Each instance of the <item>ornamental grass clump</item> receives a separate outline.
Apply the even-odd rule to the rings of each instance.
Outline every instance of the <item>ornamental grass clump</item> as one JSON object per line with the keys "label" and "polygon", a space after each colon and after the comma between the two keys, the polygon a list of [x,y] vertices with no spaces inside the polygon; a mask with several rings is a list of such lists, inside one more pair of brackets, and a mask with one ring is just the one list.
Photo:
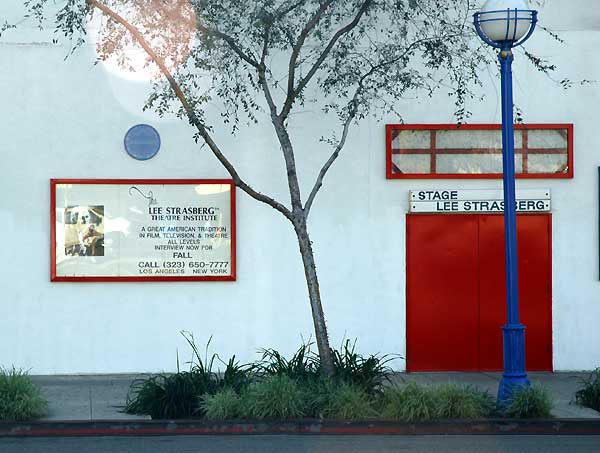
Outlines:
{"label": "ornamental grass clump", "polygon": [[514,390],[506,406],[503,411],[503,415],[512,418],[550,418],[553,406],[553,402],[548,390],[540,385],[536,385],[529,387],[519,387]]}
{"label": "ornamental grass clump", "polygon": [[328,397],[323,407],[322,414],[324,418],[347,420],[363,420],[372,418],[376,418],[378,414],[374,407],[374,398],[370,395],[362,388],[353,384],[344,383],[337,386]]}
{"label": "ornamental grass clump", "polygon": [[163,419],[186,418],[201,415],[202,411],[199,401],[199,396],[214,391],[214,387],[205,375],[190,370],[173,374],[162,374],[151,376],[145,379],[136,381],[131,385],[127,398],[125,411],[129,413],[150,415],[154,419]]}
{"label": "ornamental grass clump", "polygon": [[390,387],[385,389],[383,394],[382,409],[382,414],[384,418],[411,422],[416,421],[424,421],[436,418],[436,399],[431,388],[420,386],[413,382],[411,382],[403,387]]}
{"label": "ornamental grass clump", "polygon": [[437,419],[472,419],[488,417],[494,413],[495,407],[495,401],[488,393],[471,386],[463,386],[456,384],[447,384],[439,386],[420,386],[413,381],[402,387],[390,387],[385,389],[382,400],[382,414],[384,418],[411,422],[418,421],[425,421]]}
{"label": "ornamental grass clump", "polygon": [[376,354],[365,357],[355,351],[356,340],[351,344],[348,338],[338,350],[332,350],[332,356],[334,368],[334,379],[339,381],[357,386],[361,388],[370,395],[380,394],[391,370],[386,364],[395,358],[385,355],[381,356]]}
{"label": "ornamental grass clump", "polygon": [[43,397],[39,389],[32,381],[27,372],[13,368],[9,369],[0,368],[0,420],[5,421],[26,421],[42,417],[47,413],[47,402]]}
{"label": "ornamental grass clump", "polygon": [[586,378],[581,379],[582,388],[575,393],[575,399],[576,403],[582,406],[591,408],[600,412],[600,368],[597,368]]}
{"label": "ornamental grass clump", "polygon": [[212,420],[223,420],[239,418],[242,411],[240,396],[231,388],[226,388],[212,395],[205,395],[201,400],[201,405],[205,414],[205,418]]}
{"label": "ornamental grass clump", "polygon": [[[134,382],[129,389],[125,409],[127,413],[148,414],[154,419],[169,419],[201,417],[218,420],[233,418],[255,418],[262,419],[312,417],[348,418],[354,419],[375,417],[374,402],[379,400],[389,369],[386,365],[392,359],[385,356],[372,355],[365,357],[355,352],[355,343],[346,340],[338,351],[332,350],[334,365],[334,375],[330,377],[323,376],[318,354],[311,350],[312,343],[305,343],[288,359],[274,349],[263,349],[261,359],[249,365],[239,365],[233,357],[225,364],[216,353],[209,357],[208,351],[210,339],[202,356],[196,345],[192,333],[181,332],[193,351],[189,371],[178,371],[173,374],[161,373]],[[217,361],[225,365],[225,371],[214,370]]]}
{"label": "ornamental grass clump", "polygon": [[[345,383],[357,386],[361,388],[371,395],[381,393],[382,386],[391,370],[386,364],[395,358],[388,356],[370,355],[366,357],[355,351],[356,341],[345,340],[338,350],[331,349],[334,368],[334,375],[330,378],[339,383]],[[259,375],[285,375],[301,384],[317,384],[323,380],[319,355],[312,350],[313,343],[303,343],[290,359],[286,359],[281,353],[274,349],[262,349],[262,359],[251,365],[252,371]]]}
{"label": "ornamental grass clump", "polygon": [[434,389],[434,396],[436,403],[435,414],[436,418],[445,419],[474,419],[488,417],[494,413],[495,409],[495,402],[493,397],[486,392],[484,392],[473,386],[452,384],[445,384]]}
{"label": "ornamental grass clump", "polygon": [[318,357],[311,349],[313,343],[303,343],[290,359],[286,359],[281,353],[274,349],[261,349],[262,356],[260,360],[252,364],[252,370],[259,375],[269,375],[286,376],[294,380],[299,383],[310,382],[316,382],[321,376]]}
{"label": "ornamental grass clump", "polygon": [[215,360],[220,360],[218,355],[214,354],[208,358],[209,338],[203,359],[195,344],[193,335],[184,331],[182,334],[192,349],[193,353],[189,371],[180,371],[178,366],[178,371],[173,374],[162,373],[134,381],[130,387],[126,401],[125,412],[135,414],[148,414],[154,419],[167,419],[200,417],[204,415],[205,408],[201,401],[205,395],[212,395],[223,389],[228,388],[238,393],[250,383],[250,373],[247,366],[240,365],[233,356],[227,363],[221,361],[225,366],[224,372],[215,369]]}
{"label": "ornamental grass clump", "polygon": [[305,395],[299,384],[291,378],[285,375],[273,375],[265,377],[259,381],[249,386],[247,390],[242,394],[241,403],[241,416],[246,418],[267,419],[281,419],[300,418],[305,416],[307,407],[305,400]]}
{"label": "ornamental grass clump", "polygon": [[339,387],[339,383],[328,377],[320,376],[319,378],[313,381],[308,381],[301,384],[301,388],[303,393],[305,405],[305,416],[312,418],[324,418],[323,412],[335,391]]}

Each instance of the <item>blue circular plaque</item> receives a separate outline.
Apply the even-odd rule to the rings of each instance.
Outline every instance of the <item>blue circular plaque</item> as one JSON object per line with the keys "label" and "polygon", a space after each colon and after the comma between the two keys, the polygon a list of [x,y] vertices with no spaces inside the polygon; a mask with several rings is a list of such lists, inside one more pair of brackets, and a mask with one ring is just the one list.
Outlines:
{"label": "blue circular plaque", "polygon": [[139,160],[146,160],[155,156],[160,148],[161,142],[159,132],[153,127],[146,124],[139,124],[130,128],[127,132],[124,138],[124,144],[126,152],[132,157]]}

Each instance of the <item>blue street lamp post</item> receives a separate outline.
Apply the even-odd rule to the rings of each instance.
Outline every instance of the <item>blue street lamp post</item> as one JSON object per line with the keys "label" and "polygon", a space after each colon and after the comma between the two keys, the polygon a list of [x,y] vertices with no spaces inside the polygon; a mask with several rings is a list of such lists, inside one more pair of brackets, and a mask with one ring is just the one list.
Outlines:
{"label": "blue street lamp post", "polygon": [[497,404],[501,407],[505,407],[514,389],[518,387],[530,386],[525,369],[525,327],[520,323],[519,314],[517,256],[514,148],[512,71],[513,54],[511,49],[526,41],[532,34],[537,21],[537,11],[528,9],[525,0],[489,0],[480,11],[474,15],[474,25],[481,39],[489,45],[499,49],[499,58],[501,73],[502,125],[503,171],[505,256],[507,307],[507,323],[502,327],[503,335],[503,354],[504,372],[499,386]]}

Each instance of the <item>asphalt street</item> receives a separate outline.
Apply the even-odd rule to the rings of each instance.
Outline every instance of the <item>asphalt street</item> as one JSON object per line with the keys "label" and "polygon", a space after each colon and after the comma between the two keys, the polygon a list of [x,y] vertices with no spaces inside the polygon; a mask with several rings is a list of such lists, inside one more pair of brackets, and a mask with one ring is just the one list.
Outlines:
{"label": "asphalt street", "polygon": [[159,437],[104,437],[72,438],[8,438],[0,439],[0,453],[118,453],[122,452],[131,453],[226,453],[230,452],[251,453],[282,452],[297,453],[319,452],[338,453],[376,452],[381,453],[409,451],[442,453],[447,452],[476,453],[486,452],[519,453],[546,453],[570,451],[579,453],[600,452],[600,436],[546,436],[532,435],[511,436],[507,435],[497,436],[474,435],[468,436],[305,436],[270,435],[266,436],[181,436]]}

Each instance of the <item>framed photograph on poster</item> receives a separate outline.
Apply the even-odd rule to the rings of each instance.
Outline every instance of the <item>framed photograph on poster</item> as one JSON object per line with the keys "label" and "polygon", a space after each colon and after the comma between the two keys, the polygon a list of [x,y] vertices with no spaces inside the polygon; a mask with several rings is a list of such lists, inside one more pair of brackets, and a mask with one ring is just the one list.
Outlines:
{"label": "framed photograph on poster", "polygon": [[51,179],[51,281],[232,281],[236,280],[235,205],[235,187],[232,180],[148,180],[126,179],[115,180],[87,179]]}

